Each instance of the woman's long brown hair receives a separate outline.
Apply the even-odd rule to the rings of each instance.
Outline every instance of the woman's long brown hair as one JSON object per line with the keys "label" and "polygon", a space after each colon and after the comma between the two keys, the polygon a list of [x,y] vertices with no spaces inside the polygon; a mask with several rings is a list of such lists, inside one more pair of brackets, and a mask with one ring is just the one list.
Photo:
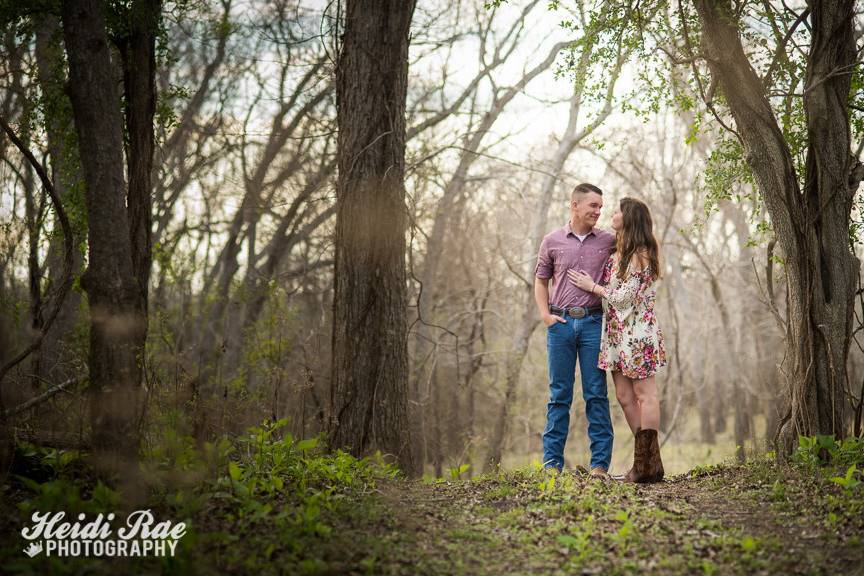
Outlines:
{"label": "woman's long brown hair", "polygon": [[622,216],[622,225],[617,235],[616,250],[620,256],[618,271],[618,276],[621,280],[625,279],[630,262],[634,254],[643,253],[647,257],[648,265],[652,272],[655,279],[659,279],[661,275],[659,260],[659,248],[658,243],[653,233],[653,225],[650,210],[644,202],[633,198],[626,197],[621,200],[620,205]]}

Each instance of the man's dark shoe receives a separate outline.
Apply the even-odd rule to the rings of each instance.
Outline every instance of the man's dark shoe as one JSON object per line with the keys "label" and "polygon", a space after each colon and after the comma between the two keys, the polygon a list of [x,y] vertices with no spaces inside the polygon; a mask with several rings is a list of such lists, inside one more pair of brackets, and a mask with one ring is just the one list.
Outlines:
{"label": "man's dark shoe", "polygon": [[593,478],[609,478],[609,475],[607,469],[600,466],[592,468],[590,472],[589,476]]}

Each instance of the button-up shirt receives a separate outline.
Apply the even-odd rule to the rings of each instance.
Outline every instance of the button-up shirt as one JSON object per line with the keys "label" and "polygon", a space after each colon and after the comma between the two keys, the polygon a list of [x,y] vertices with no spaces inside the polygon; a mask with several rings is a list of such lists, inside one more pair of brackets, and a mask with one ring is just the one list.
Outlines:
{"label": "button-up shirt", "polygon": [[577,287],[568,280],[567,269],[584,271],[599,283],[601,279],[604,266],[615,245],[616,235],[594,227],[582,241],[573,233],[569,221],[564,227],[554,230],[543,238],[539,251],[535,274],[537,278],[552,280],[549,292],[549,304],[561,308],[566,308],[575,306],[588,307],[600,306],[600,297]]}

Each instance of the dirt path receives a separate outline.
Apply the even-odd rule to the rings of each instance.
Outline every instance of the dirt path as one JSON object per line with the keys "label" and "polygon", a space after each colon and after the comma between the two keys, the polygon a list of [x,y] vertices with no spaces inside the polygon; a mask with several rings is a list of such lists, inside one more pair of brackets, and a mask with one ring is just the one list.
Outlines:
{"label": "dirt path", "polygon": [[367,553],[358,564],[344,563],[340,569],[354,573],[411,574],[628,574],[638,572],[664,574],[864,574],[864,549],[859,541],[840,538],[823,524],[793,508],[785,511],[770,499],[778,492],[768,477],[758,481],[747,475],[736,476],[734,470],[717,475],[679,476],[659,485],[637,486],[594,480],[577,473],[566,473],[551,482],[541,473],[514,473],[495,479],[426,485],[418,482],[390,482],[379,486],[377,524],[358,528],[364,535],[353,538]]}

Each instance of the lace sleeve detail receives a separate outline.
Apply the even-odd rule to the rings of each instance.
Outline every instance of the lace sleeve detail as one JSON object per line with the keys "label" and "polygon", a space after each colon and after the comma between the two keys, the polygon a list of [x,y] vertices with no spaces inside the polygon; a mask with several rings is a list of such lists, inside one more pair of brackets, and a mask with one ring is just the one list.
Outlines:
{"label": "lace sleeve detail", "polygon": [[610,305],[617,310],[622,310],[631,306],[638,293],[643,281],[643,274],[647,274],[647,270],[643,271],[632,271],[624,282],[614,289],[607,291],[606,298]]}
{"label": "lace sleeve detail", "polygon": [[603,269],[599,283],[599,285],[604,286],[604,287],[608,286],[611,280],[613,267],[613,257],[609,257],[606,262]]}

